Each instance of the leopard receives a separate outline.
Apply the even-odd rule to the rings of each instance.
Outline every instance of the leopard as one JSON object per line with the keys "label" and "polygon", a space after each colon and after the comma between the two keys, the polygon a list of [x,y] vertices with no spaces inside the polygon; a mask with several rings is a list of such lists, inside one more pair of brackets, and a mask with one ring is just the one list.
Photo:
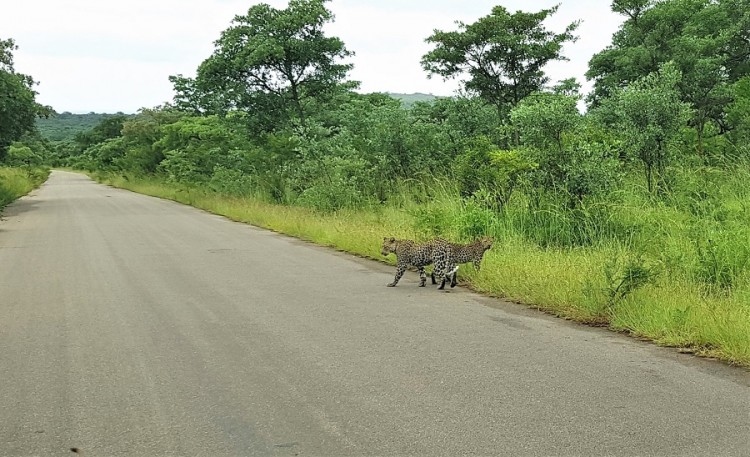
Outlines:
{"label": "leopard", "polygon": [[479,271],[481,267],[481,262],[486,251],[490,249],[494,243],[494,238],[485,236],[467,244],[459,244],[446,242],[437,247],[433,252],[433,259],[435,266],[431,276],[432,284],[437,284],[436,277],[441,277],[442,281],[438,289],[443,290],[448,278],[450,282],[451,289],[457,285],[457,271],[460,264],[472,262],[476,270]]}
{"label": "leopard", "polygon": [[[442,256],[447,255],[447,251],[445,247],[448,242],[439,238],[421,243],[410,240],[398,239],[391,237],[384,237],[381,252],[382,256],[387,256],[392,253],[396,255],[397,259],[397,271],[393,282],[386,285],[389,287],[395,287],[409,266],[417,267],[420,277],[419,287],[425,287],[426,281],[425,267],[431,265],[437,258],[442,260]],[[441,253],[436,257],[435,252]]]}

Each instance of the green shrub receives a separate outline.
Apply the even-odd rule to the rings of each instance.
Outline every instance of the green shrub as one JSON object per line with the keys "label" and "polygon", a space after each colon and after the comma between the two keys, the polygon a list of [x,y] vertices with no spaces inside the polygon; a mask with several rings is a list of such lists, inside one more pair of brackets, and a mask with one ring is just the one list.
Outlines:
{"label": "green shrub", "polygon": [[294,179],[294,185],[299,193],[296,203],[319,210],[330,212],[345,208],[357,208],[367,205],[369,200],[367,189],[372,188],[372,180],[368,173],[368,168],[363,160],[353,159],[331,156],[326,156],[318,160],[308,160]]}
{"label": "green shrub", "polygon": [[414,220],[413,224],[416,231],[431,237],[435,236],[446,237],[448,229],[452,224],[453,218],[453,212],[448,208],[439,205],[431,204],[433,205],[420,206],[411,211],[410,213]]}
{"label": "green shrub", "polygon": [[457,231],[461,239],[468,240],[472,240],[493,233],[494,229],[498,222],[495,212],[491,210],[481,203],[481,199],[475,197],[466,200],[460,212],[457,216],[455,222],[457,225]]}

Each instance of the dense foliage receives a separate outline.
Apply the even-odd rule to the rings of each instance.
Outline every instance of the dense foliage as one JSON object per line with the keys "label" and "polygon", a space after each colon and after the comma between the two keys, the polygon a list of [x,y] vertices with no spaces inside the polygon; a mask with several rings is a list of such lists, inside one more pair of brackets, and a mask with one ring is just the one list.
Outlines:
{"label": "dense foliage", "polygon": [[665,63],[672,62],[681,74],[677,84],[680,98],[692,107],[690,124],[696,131],[698,153],[703,153],[705,135],[722,134],[734,127],[726,122],[726,107],[734,100],[731,85],[750,72],[750,31],[750,0],[675,0],[663,1],[635,0],[618,0],[613,3],[615,11],[627,16],[627,20],[613,38],[612,44],[592,58],[587,76],[594,80],[594,91],[591,97],[595,104],[642,77],[656,71]]}

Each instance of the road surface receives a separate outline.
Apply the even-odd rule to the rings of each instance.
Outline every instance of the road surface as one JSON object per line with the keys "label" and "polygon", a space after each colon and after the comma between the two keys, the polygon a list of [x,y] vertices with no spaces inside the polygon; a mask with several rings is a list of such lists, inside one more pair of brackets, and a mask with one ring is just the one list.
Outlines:
{"label": "road surface", "polygon": [[97,185],[82,175],[55,171],[44,186],[6,209],[0,229],[0,456],[73,455],[71,447],[88,456],[194,455],[209,456],[460,455],[559,456],[750,456],[750,375],[746,371],[656,347],[605,330],[587,328],[457,288],[448,293],[417,287],[417,273],[409,272],[396,288],[386,288],[396,268],[332,251],[171,202]]}

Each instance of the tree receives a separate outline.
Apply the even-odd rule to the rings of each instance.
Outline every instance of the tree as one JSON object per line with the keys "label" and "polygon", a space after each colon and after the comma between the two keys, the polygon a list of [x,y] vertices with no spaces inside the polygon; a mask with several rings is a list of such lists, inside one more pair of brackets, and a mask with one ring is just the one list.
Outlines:
{"label": "tree", "polygon": [[481,136],[472,139],[466,146],[465,151],[453,161],[453,174],[462,195],[466,197],[472,196],[479,197],[495,209],[502,209],[509,200],[522,176],[537,168],[537,164],[528,160],[517,150],[504,151],[500,149],[486,138]]}
{"label": "tree", "polygon": [[581,116],[576,107],[578,97],[561,94],[535,93],[525,98],[512,112],[512,123],[521,130],[524,143],[541,149],[551,149],[560,154],[564,153],[563,134],[573,130],[580,120]]}
{"label": "tree", "polygon": [[229,103],[222,102],[220,98],[207,87],[201,87],[203,80],[202,78],[200,82],[196,79],[185,77],[181,74],[169,76],[169,80],[173,85],[173,89],[175,93],[173,103],[176,109],[188,113],[195,115],[216,114],[222,111],[224,107],[229,106]]}
{"label": "tree", "polygon": [[613,108],[617,121],[618,129],[630,154],[642,163],[649,192],[659,190],[664,172],[671,159],[671,143],[674,139],[690,114],[690,108],[687,103],[681,102],[677,87],[682,75],[673,63],[667,63],[657,71],[635,82],[628,87],[616,93],[610,101],[614,107],[605,106],[604,108]]}
{"label": "tree", "polygon": [[627,16],[635,23],[637,23],[641,15],[653,2],[653,0],[613,0],[611,6],[612,11]]}
{"label": "tree", "polygon": [[726,53],[727,59],[728,80],[734,82],[750,74],[750,0],[721,0],[719,3],[720,8],[727,12],[728,16],[731,20],[729,24],[729,28],[722,32],[727,35],[726,49],[722,50]]}
{"label": "tree", "polygon": [[290,0],[287,8],[279,10],[265,4],[253,5],[245,16],[236,16],[231,27],[224,31],[216,42],[216,52],[199,66],[196,79],[192,80],[178,75],[171,78],[176,90],[178,104],[190,106],[207,114],[222,114],[235,108],[259,115],[277,114],[274,118],[262,125],[271,126],[294,119],[304,126],[308,115],[311,101],[329,98],[341,87],[355,87],[355,83],[343,84],[344,78],[353,65],[341,63],[340,60],[353,55],[339,38],[325,36],[323,25],[333,20],[333,15],[325,6],[326,0]]}
{"label": "tree", "polygon": [[492,143],[500,144],[504,138],[503,130],[498,128],[501,121],[494,107],[481,98],[473,97],[458,96],[441,98],[429,103],[421,102],[414,105],[412,112],[419,118],[438,126],[441,135],[446,137],[444,149],[448,149],[452,156],[463,154],[466,148],[474,144],[475,140],[480,137],[485,138]]}
{"label": "tree", "polygon": [[15,141],[19,140],[24,134],[33,130],[37,116],[50,114],[51,109],[37,104],[35,100],[36,93],[33,89],[34,82],[31,76],[26,75],[15,72],[13,64],[13,53],[17,48],[13,39],[0,40],[0,161],[6,154],[9,146]]}
{"label": "tree", "polygon": [[590,97],[590,103],[595,106],[618,90],[623,88],[634,81],[658,70],[659,65],[674,58],[674,45],[681,36],[686,25],[693,16],[704,7],[707,0],[672,0],[653,5],[654,1],[638,0],[616,0],[612,2],[612,10],[628,17],[614,35],[610,46],[591,57],[586,77],[594,82],[594,89]]}
{"label": "tree", "polygon": [[[579,207],[586,197],[607,193],[617,182],[619,164],[614,156],[613,149],[608,141],[597,138],[595,127],[579,113],[577,106],[580,96],[560,93],[535,93],[525,98],[511,113],[512,124],[519,131],[527,160],[537,165],[531,173],[531,180],[534,185],[547,191],[564,191],[570,208]],[[555,89],[559,91],[569,86],[571,80]]]}
{"label": "tree", "polygon": [[124,156],[117,164],[124,170],[137,173],[154,173],[160,163],[164,158],[163,151],[154,146],[161,138],[165,127],[185,117],[184,113],[175,110],[171,107],[156,107],[152,109],[141,109],[138,114],[124,121],[121,129],[125,152]]}
{"label": "tree", "polygon": [[612,3],[613,10],[627,17],[609,47],[592,57],[586,77],[594,81],[594,90],[589,100],[592,106],[597,106],[605,99],[634,81],[658,70],[661,64],[672,61],[683,75],[677,86],[681,100],[692,105],[693,115],[688,122],[697,132],[697,151],[702,156],[707,125],[712,123],[719,133],[725,133],[729,128],[725,121],[725,108],[731,102],[730,85],[750,71],[748,60],[750,54],[750,0],[665,0],[657,2],[644,0],[617,0]]}
{"label": "tree", "polygon": [[557,34],[546,29],[542,23],[558,9],[560,5],[534,13],[519,11],[511,15],[503,6],[493,6],[492,13],[471,24],[457,23],[459,30],[447,32],[437,30],[425,40],[436,47],[422,57],[422,67],[431,75],[438,75],[446,79],[456,78],[468,73],[464,86],[467,91],[477,94],[495,106],[502,118],[506,118],[511,109],[526,96],[541,89],[549,81],[542,69],[549,61],[566,60],[561,53],[563,43],[577,40],[573,33],[579,25],[578,21],[569,24],[562,33]]}

